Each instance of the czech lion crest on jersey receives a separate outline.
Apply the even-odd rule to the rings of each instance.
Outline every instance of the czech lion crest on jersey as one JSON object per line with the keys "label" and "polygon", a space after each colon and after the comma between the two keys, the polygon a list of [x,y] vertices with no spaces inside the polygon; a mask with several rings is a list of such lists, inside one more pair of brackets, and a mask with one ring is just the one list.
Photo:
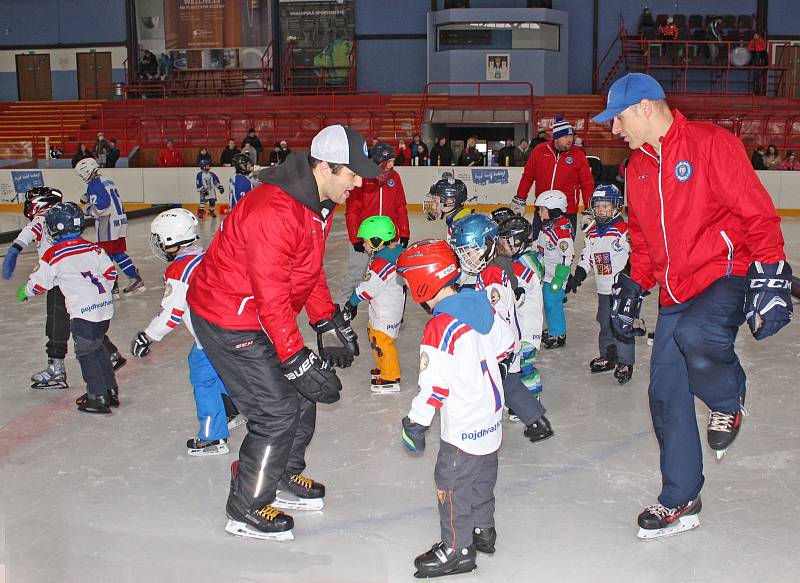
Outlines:
{"label": "czech lion crest on jersey", "polygon": [[567,252],[569,248],[569,243],[565,240],[563,240],[559,243],[559,247],[562,252],[565,253]]}
{"label": "czech lion crest on jersey", "polygon": [[490,302],[494,307],[500,300],[500,294],[498,290],[494,288],[493,287],[490,291],[489,298]]}
{"label": "czech lion crest on jersey", "polygon": [[419,368],[420,372],[424,371],[428,367],[429,363],[429,358],[428,354],[424,351],[421,351],[420,358],[420,363]]}

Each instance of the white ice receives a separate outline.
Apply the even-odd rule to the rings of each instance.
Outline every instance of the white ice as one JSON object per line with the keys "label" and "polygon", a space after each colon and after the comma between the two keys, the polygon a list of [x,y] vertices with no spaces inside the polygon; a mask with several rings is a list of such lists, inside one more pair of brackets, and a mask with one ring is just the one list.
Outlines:
{"label": "white ice", "polygon": [[[71,389],[60,393],[29,390],[29,375],[44,365],[44,298],[17,304],[13,294],[35,263],[35,252],[22,255],[13,280],[0,282],[2,378],[0,382],[0,446],[2,518],[0,525],[0,581],[16,582],[262,582],[367,583],[412,581],[413,558],[439,539],[433,472],[438,442],[438,418],[429,434],[429,448],[422,456],[406,452],[399,437],[400,422],[414,394],[419,339],[426,315],[410,302],[399,342],[403,371],[403,391],[394,395],[371,395],[369,371],[374,366],[366,338],[366,309],[355,319],[363,353],[352,368],[340,372],[345,387],[340,403],[319,408],[316,436],[309,449],[307,475],[325,483],[328,491],[324,512],[295,512],[295,541],[280,543],[239,539],[224,533],[229,466],[244,435],[244,426],[234,431],[229,455],[195,459],[186,455],[185,442],[197,430],[186,360],[191,341],[184,328],[171,333],[145,360],[132,359],[117,373],[123,405],[108,418],[77,413],[73,400],[84,391],[77,363],[71,353],[66,361]],[[705,484],[700,528],[668,539],[645,542],[637,539],[636,515],[659,493],[658,450],[647,407],[649,347],[639,339],[634,380],[620,387],[611,375],[589,376],[588,361],[598,354],[594,284],[588,280],[566,306],[569,330],[566,348],[542,354],[543,402],[556,433],[555,438],[533,446],[522,436],[522,425],[506,422],[496,494],[497,552],[491,557],[479,555],[477,573],[451,579],[508,583],[512,581],[569,582],[784,581],[800,570],[798,516],[800,509],[800,400],[798,380],[800,328],[796,322],[766,342],[755,342],[743,326],[737,348],[749,377],[748,410],[741,435],[720,463],[705,445]],[[146,281],[147,293],[119,301],[109,335],[127,353],[130,340],[159,308],[164,265],[149,253],[146,236],[149,219],[137,219],[130,225],[130,250]],[[326,269],[335,296],[346,267],[348,240],[339,214],[328,244]],[[789,256],[800,271],[800,218],[783,220]],[[443,235],[445,226],[412,216],[412,239]],[[645,318],[651,329],[655,321],[655,300],[647,299]],[[697,415],[703,437],[708,410],[698,402]],[[206,220],[201,237],[208,242],[218,221]],[[314,340],[302,314],[301,325],[308,342]]]}

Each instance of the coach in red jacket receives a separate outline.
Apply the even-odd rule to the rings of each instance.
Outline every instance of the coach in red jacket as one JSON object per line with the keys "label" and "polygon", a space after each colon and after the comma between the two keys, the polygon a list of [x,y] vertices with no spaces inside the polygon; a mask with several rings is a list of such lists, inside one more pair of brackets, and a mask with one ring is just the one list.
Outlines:
{"label": "coach in red jacket", "polygon": [[[583,149],[574,146],[574,128],[560,117],[556,117],[552,130],[552,141],[539,144],[533,151],[524,167],[516,195],[512,201],[512,206],[519,214],[524,214],[529,191],[535,182],[535,196],[547,190],[559,190],[565,193],[568,203],[566,214],[573,226],[573,231],[577,230],[577,217],[579,197],[582,197],[584,208],[589,208],[589,199],[594,189],[594,182],[590,167]],[[537,214],[534,218],[534,238],[538,235],[542,223]]]}
{"label": "coach in red jacket", "polygon": [[405,248],[409,241],[409,222],[404,189],[400,176],[394,168],[395,150],[389,145],[379,141],[372,149],[372,161],[380,166],[382,173],[374,179],[364,179],[362,185],[353,189],[347,200],[345,216],[349,239],[352,247],[349,254],[349,266],[342,285],[340,303],[345,303],[350,297],[352,292],[363,279],[369,260],[369,255],[365,252],[364,243],[357,234],[361,222],[370,216],[379,215],[389,216],[394,222],[401,245]]}
{"label": "coach in red jacket", "polygon": [[[291,538],[292,518],[274,508],[321,508],[325,492],[323,485],[302,476],[306,449],[314,433],[316,402],[334,403],[342,387],[332,366],[347,367],[358,353],[356,337],[332,301],[323,269],[323,256],[336,204],[344,203],[350,191],[361,184],[362,177],[374,178],[381,170],[368,159],[365,139],[351,128],[336,125],[323,129],[312,141],[309,155],[292,152],[282,165],[264,170],[259,177],[263,184],[250,192],[221,224],[195,274],[188,298],[194,331],[241,413],[248,419],[248,433],[243,442],[227,503],[229,533],[257,538]],[[305,346],[295,318],[303,308],[318,335],[319,356]],[[276,497],[276,488],[295,497],[293,503]]]}
{"label": "coach in red jacket", "polygon": [[785,259],[780,222],[770,197],[753,170],[741,140],[723,128],[707,122],[689,122],[678,110],[670,110],[660,84],[647,74],[631,73],[614,83],[609,92],[607,109],[594,118],[598,122],[613,120],[612,133],[622,137],[632,150],[626,180],[631,248],[630,275],[621,272],[613,287],[612,323],[617,334],[632,338],[643,296],[658,283],[660,289],[659,312],[651,361],[649,397],[652,420],[661,453],[662,490],[657,503],[639,514],[640,537],[651,538],[697,526],[703,477],[701,444],[696,422],[694,397],[701,399],[711,410],[707,439],[720,456],[738,434],[745,395],[745,373],[733,348],[739,326],[746,320],[756,340],[772,335],[789,322],[792,311],[790,295],[791,270]]}

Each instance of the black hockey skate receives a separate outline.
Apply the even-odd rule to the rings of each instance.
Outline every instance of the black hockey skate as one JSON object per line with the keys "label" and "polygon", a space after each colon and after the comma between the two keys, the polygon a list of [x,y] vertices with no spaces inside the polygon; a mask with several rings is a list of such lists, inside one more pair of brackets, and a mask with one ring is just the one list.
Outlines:
{"label": "black hockey skate", "polygon": [[607,356],[599,356],[590,361],[589,365],[591,374],[603,373],[608,372],[614,369],[615,365],[615,361],[611,359]]}
{"label": "black hockey skate", "polygon": [[708,425],[707,436],[709,446],[715,451],[718,460],[722,459],[728,448],[736,438],[740,430],[742,419],[746,412],[744,408],[744,398],[741,398],[739,410],[732,413],[726,413],[714,411],[710,412]]}
{"label": "black hockey skate", "polygon": [[497,538],[497,533],[495,527],[484,528],[482,529],[477,527],[473,529],[473,545],[477,551],[488,554],[493,554],[495,551],[495,545]]}
{"label": "black hockey skate", "polygon": [[107,395],[91,395],[87,394],[85,399],[82,403],[78,404],[78,410],[82,412],[97,414],[111,414],[111,410],[109,406],[109,399]]}
{"label": "black hockey skate", "polygon": [[285,475],[278,481],[278,488],[273,506],[277,508],[286,509],[311,510],[322,510],[324,506],[325,486],[315,481],[300,474]]}
{"label": "black hockey skate", "polygon": [[[226,508],[226,512],[229,519],[225,528],[226,532],[241,537],[268,540],[285,541],[295,539],[292,532],[293,524],[293,518],[270,505],[266,505],[256,510],[244,510],[238,507],[234,496],[229,496]],[[235,482],[238,472],[239,461],[237,460],[231,463],[231,491],[233,491]]]}
{"label": "black hockey skate", "polygon": [[65,389],[69,388],[66,379],[66,373],[63,359],[48,359],[48,366],[43,370],[31,376],[31,389]]}
{"label": "black hockey skate", "polygon": [[523,433],[531,442],[536,443],[550,438],[555,434],[548,419],[543,414],[537,421],[527,426]]}
{"label": "black hockey skate", "polygon": [[186,441],[188,455],[196,457],[219,455],[227,454],[229,451],[225,439],[215,440],[203,440],[197,437],[194,437]]}
{"label": "black hockey skate", "polygon": [[113,371],[116,371],[123,367],[127,363],[127,359],[122,356],[120,352],[117,351],[110,355],[110,359]]}
{"label": "black hockey skate", "polygon": [[633,373],[634,368],[633,365],[618,363],[615,368],[614,375],[620,385],[624,384],[631,380]]}
{"label": "black hockey skate", "polygon": [[560,336],[551,336],[548,334],[542,333],[542,343],[546,349],[552,349],[559,348],[564,346],[566,342],[566,335]]}
{"label": "black hockey skate", "polygon": [[[120,407],[119,395],[119,391],[118,387],[114,387],[108,390],[108,402],[109,406],[116,408]],[[84,406],[87,402],[88,398],[88,393],[84,393],[84,394],[77,398],[75,402],[78,407]]]}
{"label": "black hockey skate", "polygon": [[414,578],[430,578],[472,572],[476,567],[476,550],[474,546],[463,548],[457,551],[446,546],[443,542],[439,542],[428,551],[418,556],[414,563],[418,571],[414,574]]}
{"label": "black hockey skate", "polygon": [[638,537],[642,539],[654,539],[674,535],[698,527],[700,523],[698,515],[702,508],[701,499],[699,494],[696,499],[675,508],[668,508],[659,503],[645,508],[638,518],[639,530]]}

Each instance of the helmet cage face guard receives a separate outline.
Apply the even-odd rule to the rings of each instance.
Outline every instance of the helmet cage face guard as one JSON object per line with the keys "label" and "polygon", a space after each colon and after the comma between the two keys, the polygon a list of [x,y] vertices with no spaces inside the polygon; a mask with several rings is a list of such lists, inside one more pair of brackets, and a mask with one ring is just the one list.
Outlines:
{"label": "helmet cage face guard", "polygon": [[498,252],[503,252],[503,255],[510,252],[509,257],[515,257],[520,254],[522,250],[526,247],[527,239],[523,239],[521,234],[513,234],[501,235],[498,236]]}
{"label": "helmet cage face guard", "polygon": [[428,221],[442,220],[449,214],[457,211],[464,207],[463,203],[459,204],[457,197],[453,196],[444,196],[428,192],[423,200],[423,211]]}
{"label": "helmet cage face guard", "polygon": [[470,275],[477,275],[486,267],[493,257],[495,252],[497,240],[496,238],[486,238],[483,247],[475,243],[452,247],[459,260],[461,268]]}
{"label": "helmet cage face guard", "polygon": [[[617,200],[613,197],[601,195],[593,195],[590,202],[591,206],[591,214],[597,224],[606,224],[610,222],[619,215],[621,208],[620,200]],[[611,204],[613,209],[610,216],[603,215],[599,215],[595,207],[598,202],[607,202]]]}
{"label": "helmet cage face guard", "polygon": [[[170,244],[166,244],[158,233],[151,233],[149,240],[150,249],[157,258],[165,262],[171,262],[175,260],[180,248],[190,245],[198,239],[193,239]],[[175,251],[168,251],[165,249],[176,247]]]}

